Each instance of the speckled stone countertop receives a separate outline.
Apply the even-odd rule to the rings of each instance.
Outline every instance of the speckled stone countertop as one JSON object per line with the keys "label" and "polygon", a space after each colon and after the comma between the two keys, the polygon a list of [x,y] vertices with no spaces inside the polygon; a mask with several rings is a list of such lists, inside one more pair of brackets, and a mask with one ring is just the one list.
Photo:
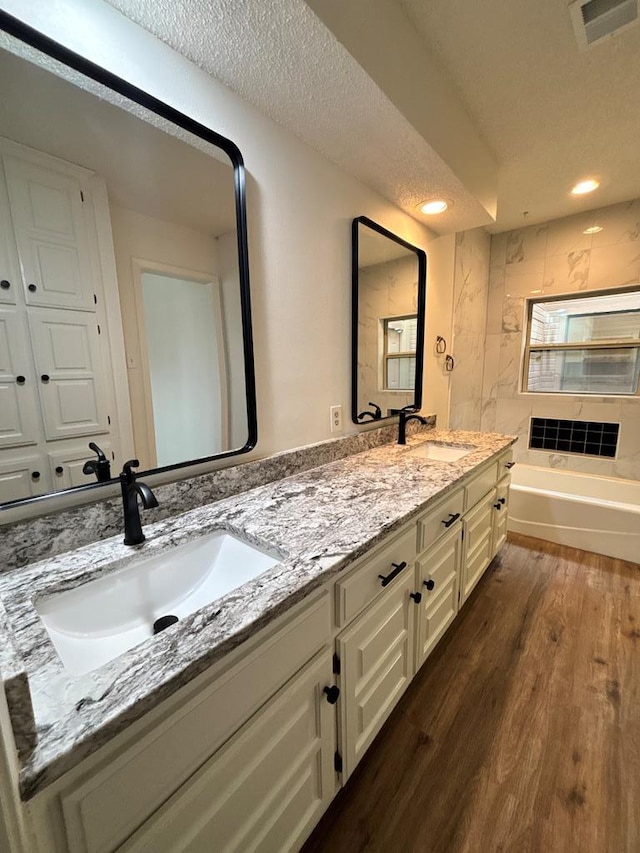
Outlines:
{"label": "speckled stone countertop", "polygon": [[[493,434],[433,430],[412,437],[406,447],[389,444],[330,463],[144,527],[148,540],[136,550],[122,544],[121,535],[0,575],[0,660],[16,741],[21,757],[20,787],[23,799],[27,799],[77,764],[210,665],[304,597],[457,484],[474,469],[515,442],[515,437]],[[221,528],[282,556],[280,564],[98,669],[80,677],[66,672],[33,605],[37,597],[69,589],[125,566],[138,556],[144,559]],[[473,445],[477,448],[454,463],[437,462],[410,455],[411,448],[424,440]]]}

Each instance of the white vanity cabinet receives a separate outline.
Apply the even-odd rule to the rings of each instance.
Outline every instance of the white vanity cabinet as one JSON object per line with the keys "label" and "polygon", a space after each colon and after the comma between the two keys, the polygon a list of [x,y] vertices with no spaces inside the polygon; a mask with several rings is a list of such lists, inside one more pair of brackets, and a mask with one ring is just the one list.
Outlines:
{"label": "white vanity cabinet", "polygon": [[336,739],[335,706],[328,702],[324,690],[332,681],[332,655],[328,648],[317,656],[297,675],[175,794],[120,850],[124,853],[168,851],[172,853],[251,853],[279,853],[299,848],[330,802],[337,788],[334,758]]}
{"label": "white vanity cabinet", "polygon": [[484,573],[492,559],[495,488],[491,489],[465,516],[463,523],[463,540],[464,544],[460,593],[460,606],[464,603]]}
{"label": "white vanity cabinet", "polygon": [[412,679],[414,672],[414,630],[416,605],[410,596],[415,593],[414,567],[405,568],[406,573],[396,578],[373,605],[337,637],[337,652],[340,662],[340,710],[342,773],[344,782],[348,778],[386,720]]}
{"label": "white vanity cabinet", "polygon": [[416,564],[418,582],[417,587],[422,595],[418,620],[416,655],[416,670],[419,669],[456,616],[459,608],[459,593],[462,544],[462,525],[457,519],[443,536],[440,541],[419,557]]}
{"label": "white vanity cabinet", "polygon": [[34,839],[21,853],[188,853],[283,853],[299,850],[340,786],[345,783],[421,667],[453,621],[505,538],[509,486],[508,453],[470,475],[431,507],[395,531],[345,570],[212,666],[29,802]]}
{"label": "white vanity cabinet", "polygon": [[[301,837],[315,823],[335,792],[336,706],[323,690],[334,686],[331,640],[332,607],[329,594],[324,590],[288,612],[132,726],[104,748],[47,788],[30,803],[37,837],[27,853],[111,853],[119,849],[152,850],[156,853],[173,853],[178,850],[277,850],[273,839],[279,837]],[[168,844],[166,823],[175,823],[194,846]],[[251,828],[251,840],[241,841],[246,827]],[[222,833],[213,848],[210,843],[213,832]],[[130,838],[132,846],[121,847]],[[202,829],[202,842],[196,838]]]}
{"label": "white vanity cabinet", "polygon": [[463,520],[463,547],[459,602],[461,606],[466,601],[506,538],[510,476],[509,472],[512,465],[512,450],[502,453],[498,460],[485,468],[472,478],[465,487],[466,499],[466,510]]}

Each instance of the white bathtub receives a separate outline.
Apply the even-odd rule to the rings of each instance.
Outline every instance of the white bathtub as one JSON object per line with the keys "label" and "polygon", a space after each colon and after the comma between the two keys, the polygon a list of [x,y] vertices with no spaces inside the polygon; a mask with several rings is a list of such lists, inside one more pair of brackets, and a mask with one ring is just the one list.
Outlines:
{"label": "white bathtub", "polygon": [[514,532],[634,562],[640,563],[640,482],[518,464],[512,469],[512,483],[510,496],[508,529]]}

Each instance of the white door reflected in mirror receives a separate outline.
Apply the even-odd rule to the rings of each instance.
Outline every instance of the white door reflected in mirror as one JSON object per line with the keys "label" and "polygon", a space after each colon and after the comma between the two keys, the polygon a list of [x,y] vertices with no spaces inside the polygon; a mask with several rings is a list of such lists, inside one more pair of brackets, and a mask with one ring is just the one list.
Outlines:
{"label": "white door reflected in mirror", "polygon": [[141,277],[143,310],[150,389],[155,453],[149,446],[149,467],[170,465],[191,458],[198,458],[224,451],[227,446],[226,370],[223,319],[219,285],[217,281],[202,282],[156,273],[144,272]]}

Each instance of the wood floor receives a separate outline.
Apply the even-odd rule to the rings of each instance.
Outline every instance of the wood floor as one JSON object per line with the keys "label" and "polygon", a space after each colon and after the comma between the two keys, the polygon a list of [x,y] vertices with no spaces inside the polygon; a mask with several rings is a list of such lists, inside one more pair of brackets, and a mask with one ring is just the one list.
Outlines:
{"label": "wood floor", "polygon": [[640,853],[640,566],[514,535],[502,550],[449,631],[414,680],[380,734],[305,846],[304,853],[409,853]]}

